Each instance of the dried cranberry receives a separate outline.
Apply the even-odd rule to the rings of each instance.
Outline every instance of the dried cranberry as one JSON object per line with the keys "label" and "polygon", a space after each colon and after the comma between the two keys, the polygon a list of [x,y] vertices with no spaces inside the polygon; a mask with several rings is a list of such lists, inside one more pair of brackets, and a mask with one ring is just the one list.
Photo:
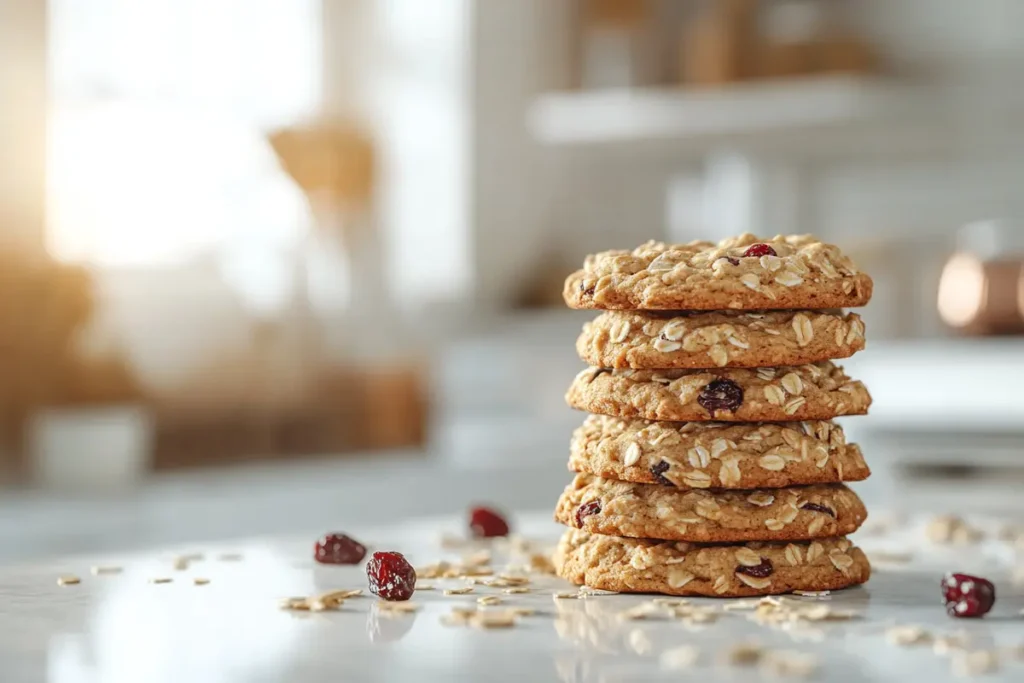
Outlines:
{"label": "dried cranberry", "polygon": [[329,533],[322,536],[316,543],[314,549],[314,559],[318,562],[328,564],[356,564],[362,561],[367,552],[367,548],[344,533]]}
{"label": "dried cranberry", "polygon": [[698,397],[698,403],[712,414],[720,410],[726,410],[734,412],[742,405],[744,397],[743,389],[734,381],[727,379],[716,379],[705,385]]}
{"label": "dried cranberry", "polygon": [[767,558],[762,557],[760,565],[752,566],[739,566],[736,570],[736,572],[759,578],[764,578],[770,576],[774,570],[772,562]]}
{"label": "dried cranberry", "polygon": [[836,516],[834,511],[823,505],[808,502],[801,505],[801,509],[811,511],[823,513],[835,518]]}
{"label": "dried cranberry", "polygon": [[416,572],[400,552],[375,552],[367,564],[366,570],[368,578],[370,591],[382,599],[389,601],[401,601],[408,600],[414,593],[416,581]]}
{"label": "dried cranberry", "polygon": [[597,500],[593,500],[579,506],[575,514],[576,526],[579,528],[583,528],[584,524],[584,519],[589,516],[600,513],[602,509],[601,502]]}
{"label": "dried cranberry", "polygon": [[470,519],[469,524],[471,532],[475,537],[482,538],[507,536],[509,532],[509,527],[505,519],[497,512],[492,509],[485,507],[476,507],[470,510]]}
{"label": "dried cranberry", "polygon": [[663,473],[667,471],[670,466],[668,462],[663,460],[652,466],[651,465],[650,471],[660,484],[672,486],[675,485],[670,480],[663,476]]}
{"label": "dried cranberry", "polygon": [[586,296],[593,296],[595,292],[595,287],[594,285],[585,288],[583,283],[581,282],[579,286],[579,289],[582,294]]}
{"label": "dried cranberry", "polygon": [[995,601],[995,589],[992,583],[986,579],[965,574],[955,573],[947,573],[944,577],[941,584],[947,613],[951,616],[969,618],[980,617],[989,612]]}
{"label": "dried cranberry", "polygon": [[752,245],[745,250],[742,257],[760,257],[766,255],[777,256],[776,252],[770,245],[762,243],[758,243]]}
{"label": "dried cranberry", "polygon": [[[738,259],[728,256],[724,256],[717,260],[726,259],[732,266],[738,266],[740,263]],[[744,254],[745,256],[748,254]]]}

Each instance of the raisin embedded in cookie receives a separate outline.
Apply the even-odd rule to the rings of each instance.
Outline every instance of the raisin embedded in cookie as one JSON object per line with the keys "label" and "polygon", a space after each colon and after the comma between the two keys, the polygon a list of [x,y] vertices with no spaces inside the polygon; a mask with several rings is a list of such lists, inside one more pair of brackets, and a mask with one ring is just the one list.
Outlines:
{"label": "raisin embedded in cookie", "polygon": [[723,488],[728,489],[767,488],[864,480],[871,474],[857,444],[847,444],[842,428],[829,420],[791,423],[656,422],[590,415],[572,435],[569,470],[630,482],[670,485],[683,489]]}
{"label": "raisin embedded in cookie", "polygon": [[592,413],[650,420],[691,421],[711,420],[745,422],[811,420],[824,420],[844,415],[865,414],[872,400],[862,382],[852,380],[830,361],[804,365],[750,369],[745,368],[646,370],[615,370],[588,368],[577,375],[566,396],[569,405]]}
{"label": "raisin embedded in cookie", "polygon": [[682,596],[738,597],[788,593],[796,590],[807,591],[835,590],[863,583],[870,577],[870,565],[864,553],[844,537],[800,542],[765,543],[757,542],[729,545],[703,545],[684,542],[658,541],[591,534],[583,530],[571,529],[564,534],[552,559],[559,576],[575,584],[619,592],[658,593]]}
{"label": "raisin embedded in cookie", "polygon": [[803,364],[848,357],[864,348],[864,325],[858,315],[836,311],[686,312],[657,313],[634,311],[610,311],[585,324],[576,344],[579,357],[595,367],[648,369],[733,367],[762,367]]}
{"label": "raisin embedded in cookie", "polygon": [[611,480],[580,473],[565,489],[556,506],[555,520],[563,524],[600,534],[641,538],[709,543],[760,541],[807,540],[851,534],[858,529],[868,515],[863,503],[855,493],[841,484],[754,490],[685,491],[656,484],[641,484]]}
{"label": "raisin embedded in cookie", "polygon": [[870,300],[873,284],[836,246],[823,243],[811,236],[778,236],[765,240],[747,234],[716,243],[702,241],[673,245],[651,241],[631,251],[613,250],[588,256],[582,269],[568,276],[562,295],[569,306],[577,309],[698,310],[820,309],[863,306]]}

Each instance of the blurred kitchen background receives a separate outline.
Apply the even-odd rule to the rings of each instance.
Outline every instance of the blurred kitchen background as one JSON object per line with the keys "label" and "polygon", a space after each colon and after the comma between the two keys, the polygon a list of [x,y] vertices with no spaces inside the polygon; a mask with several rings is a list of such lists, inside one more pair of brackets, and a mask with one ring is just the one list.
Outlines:
{"label": "blurred kitchen background", "polygon": [[0,0],[0,560],[331,528],[454,512],[477,500],[513,509],[548,509],[565,482],[568,435],[583,418],[563,406],[562,393],[580,366],[573,343],[586,314],[562,309],[560,282],[590,251],[633,246],[650,238],[678,241],[734,235],[812,232],[842,245],[877,282],[867,321],[869,350],[844,364],[877,398],[871,419],[850,421],[877,475],[858,489],[873,504],[934,506],[1001,505],[1024,481],[1024,313],[1024,3],[1016,0],[72,0]]}

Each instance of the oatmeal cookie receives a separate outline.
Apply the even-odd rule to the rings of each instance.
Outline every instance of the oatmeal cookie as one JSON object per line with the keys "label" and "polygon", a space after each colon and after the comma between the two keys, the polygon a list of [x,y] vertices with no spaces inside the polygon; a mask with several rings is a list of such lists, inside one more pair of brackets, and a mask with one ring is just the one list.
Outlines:
{"label": "oatmeal cookie", "polygon": [[858,530],[868,513],[859,497],[846,486],[839,484],[752,490],[681,490],[656,484],[636,484],[580,474],[565,489],[556,506],[555,519],[562,524],[605,535],[705,543],[728,543],[755,541],[806,540],[846,535]]}
{"label": "oatmeal cookie", "polygon": [[870,300],[873,284],[836,246],[824,243],[809,235],[775,237],[767,240],[746,234],[717,243],[701,241],[684,244],[646,243],[633,250],[612,250],[588,256],[582,269],[569,276],[563,290],[563,298],[570,307],[579,309],[700,310],[818,309],[863,306]]}
{"label": "oatmeal cookie", "polygon": [[755,542],[726,545],[702,545],[685,542],[659,541],[599,535],[571,528],[563,536],[553,558],[557,573],[568,581],[593,588],[622,592],[659,593],[682,596],[739,597],[787,593],[795,590],[808,591],[835,590],[863,583],[870,577],[870,565],[864,553],[844,537],[811,541],[770,543]]}
{"label": "oatmeal cookie", "polygon": [[826,361],[812,364],[755,369],[741,368],[646,370],[588,368],[577,375],[566,396],[569,405],[592,413],[650,420],[693,421],[712,420],[746,422],[812,420],[824,420],[845,415],[865,414],[872,400],[863,384],[846,376],[840,367]]}
{"label": "oatmeal cookie", "polygon": [[865,348],[864,324],[858,315],[828,310],[824,311],[696,312],[607,311],[585,324],[576,344],[579,357],[594,367],[648,369],[731,367],[767,367],[803,364],[848,357]]}
{"label": "oatmeal cookie", "polygon": [[657,422],[590,415],[573,434],[568,465],[570,470],[630,482],[670,485],[683,489],[753,489],[865,480],[871,474],[857,444],[847,444],[842,427],[832,421],[811,421],[788,423]]}

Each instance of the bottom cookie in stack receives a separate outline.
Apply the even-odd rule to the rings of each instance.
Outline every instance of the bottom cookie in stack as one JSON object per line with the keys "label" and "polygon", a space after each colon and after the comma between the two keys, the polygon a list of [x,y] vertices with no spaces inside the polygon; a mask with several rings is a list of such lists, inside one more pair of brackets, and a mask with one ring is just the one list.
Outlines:
{"label": "bottom cookie in stack", "polygon": [[857,530],[868,515],[858,495],[840,483],[757,490],[683,490],[669,486],[618,481],[580,473],[563,493],[556,508],[555,520],[575,528],[565,534],[554,559],[557,571],[565,579],[596,588],[625,592],[656,592],[676,595],[745,596],[802,591],[832,590],[865,582],[871,572],[866,557],[843,536]]}
{"label": "bottom cookie in stack", "polygon": [[601,535],[573,529],[566,532],[555,553],[554,562],[558,575],[574,583],[599,589],[621,592],[658,593],[681,596],[746,597],[802,591],[814,592],[839,589],[863,583],[870,577],[870,566],[864,553],[844,537],[788,542],[753,542],[734,544],[698,544],[675,541],[663,541]]}

